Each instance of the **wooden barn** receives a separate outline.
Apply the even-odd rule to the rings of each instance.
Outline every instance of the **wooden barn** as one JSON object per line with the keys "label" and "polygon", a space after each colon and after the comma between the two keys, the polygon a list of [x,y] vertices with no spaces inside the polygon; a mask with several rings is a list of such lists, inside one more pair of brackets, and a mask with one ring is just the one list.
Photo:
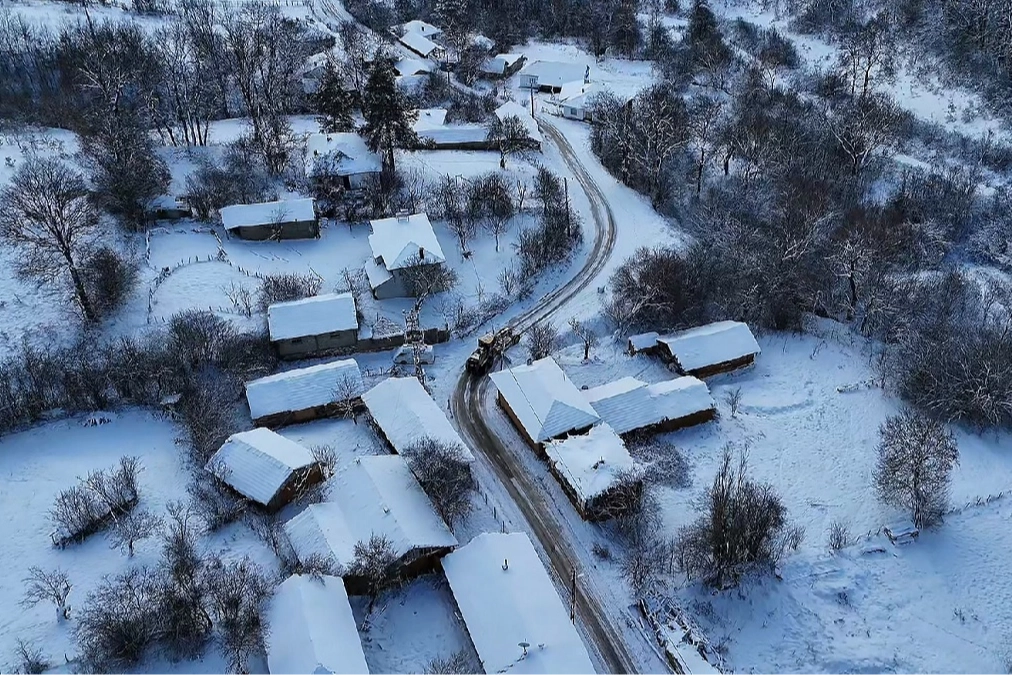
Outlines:
{"label": "wooden barn", "polygon": [[237,234],[240,238],[259,241],[266,240],[301,239],[319,237],[319,225],[314,206],[314,200],[310,198],[303,199],[282,200],[252,204],[241,204],[223,207],[220,211],[221,221],[227,232]]}
{"label": "wooden barn", "polygon": [[683,374],[698,377],[707,377],[728,372],[751,365],[761,350],[754,336],[746,324],[734,321],[722,321],[657,338],[658,350],[662,358],[673,364]]}
{"label": "wooden barn", "polygon": [[294,359],[320,356],[354,347],[357,342],[359,325],[356,304],[352,292],[320,295],[289,302],[277,303],[269,306],[267,316],[270,339],[282,359]]}
{"label": "wooden barn", "polygon": [[347,415],[362,409],[361,396],[364,386],[359,366],[354,359],[345,359],[279,373],[248,382],[245,386],[247,399],[254,424],[273,428],[338,415]]}
{"label": "wooden barn", "polygon": [[584,395],[604,422],[608,424],[621,436],[667,432],[711,421],[716,417],[716,405],[705,383],[695,377],[687,376],[652,384],[648,384],[633,377],[628,377],[583,391]]}

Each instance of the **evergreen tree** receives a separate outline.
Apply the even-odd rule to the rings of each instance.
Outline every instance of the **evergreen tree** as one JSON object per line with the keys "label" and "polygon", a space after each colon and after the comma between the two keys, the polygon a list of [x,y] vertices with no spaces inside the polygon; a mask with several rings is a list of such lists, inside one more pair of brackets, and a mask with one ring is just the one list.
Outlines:
{"label": "evergreen tree", "polygon": [[417,111],[411,109],[405,96],[396,86],[394,66],[393,60],[387,57],[379,57],[373,63],[363,97],[362,111],[366,122],[361,132],[371,150],[385,153],[384,163],[390,170],[394,169],[394,148],[410,146],[418,144],[418,138],[412,127],[417,117]]}
{"label": "evergreen tree", "polygon": [[621,0],[612,18],[612,32],[611,39],[612,45],[627,57],[632,57],[642,42],[642,36],[638,18],[638,0]]}
{"label": "evergreen tree", "polygon": [[328,60],[318,90],[310,96],[310,102],[318,114],[318,120],[322,130],[326,133],[345,132],[354,129],[352,114],[354,106],[354,94],[347,89],[344,77],[338,70],[334,62]]}

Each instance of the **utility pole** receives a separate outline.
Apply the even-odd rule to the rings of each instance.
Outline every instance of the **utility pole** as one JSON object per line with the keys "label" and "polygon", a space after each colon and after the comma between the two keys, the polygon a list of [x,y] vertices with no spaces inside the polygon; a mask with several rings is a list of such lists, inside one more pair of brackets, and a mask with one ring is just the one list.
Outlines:
{"label": "utility pole", "polygon": [[568,194],[568,177],[564,177],[565,206],[566,211],[567,229],[567,236],[572,236],[570,217],[570,206]]}
{"label": "utility pole", "polygon": [[533,83],[530,88],[531,100],[531,114],[532,118],[535,118],[535,105],[534,92],[534,88]]}
{"label": "utility pole", "polygon": [[577,583],[577,573],[574,565],[572,576],[571,601],[571,621],[575,624],[577,589],[576,585]]}

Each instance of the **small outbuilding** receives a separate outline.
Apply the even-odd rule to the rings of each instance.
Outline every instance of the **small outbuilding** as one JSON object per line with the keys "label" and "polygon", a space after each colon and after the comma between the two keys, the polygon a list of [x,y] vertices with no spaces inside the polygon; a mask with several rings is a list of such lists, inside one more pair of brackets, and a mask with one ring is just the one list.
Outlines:
{"label": "small outbuilding", "polygon": [[265,640],[268,671],[275,674],[306,673],[359,674],[369,672],[358,631],[343,580],[338,577],[327,575],[293,575],[279,585],[268,603],[266,618],[270,627]]}
{"label": "small outbuilding", "polygon": [[363,394],[362,399],[372,419],[382,436],[394,452],[402,454],[422,439],[429,438],[450,445],[459,446],[466,460],[473,461],[473,455],[437,404],[416,379],[411,377],[385,379]]}
{"label": "small outbuilding", "polygon": [[591,428],[588,433],[547,442],[545,446],[550,468],[578,512],[585,520],[600,521],[620,515],[630,507],[638,502],[642,491],[642,481],[638,474],[633,460],[620,436],[607,424],[600,424]]}
{"label": "small outbuilding", "polygon": [[359,366],[354,359],[344,359],[279,373],[248,382],[245,386],[247,399],[254,424],[258,426],[277,427],[355,411],[361,406],[361,396],[364,386]]}
{"label": "small outbuilding", "polygon": [[649,332],[641,334],[633,335],[628,338],[628,351],[630,355],[634,355],[638,353],[653,354],[658,350],[658,338],[661,336],[656,332]]}
{"label": "small outbuilding", "polygon": [[442,47],[427,37],[417,32],[409,31],[400,36],[399,40],[402,45],[419,56],[425,59],[433,58],[434,59],[441,58],[445,51]]}
{"label": "small outbuilding", "polygon": [[524,65],[526,61],[526,57],[522,54],[510,53],[502,53],[496,55],[485,62],[482,67],[482,75],[489,78],[506,78],[511,76],[518,72]]}
{"label": "small outbuilding", "polygon": [[327,354],[335,351],[355,347],[359,325],[355,299],[351,292],[336,294],[326,294],[288,302],[278,303],[269,306],[267,316],[270,339],[281,358],[305,358]]}
{"label": "small outbuilding", "polygon": [[600,421],[600,417],[581,392],[550,356],[527,365],[515,367],[492,373],[490,377],[498,390],[498,402],[521,435],[534,450],[541,451],[545,442],[571,434],[583,432]]}
{"label": "small outbuilding", "polygon": [[374,259],[366,265],[366,274],[375,297],[381,299],[410,296],[414,292],[411,279],[418,275],[413,271],[420,267],[445,264],[446,259],[426,213],[400,214],[395,217],[371,221],[372,233],[368,236]]}
{"label": "small outbuilding", "polygon": [[[338,471],[329,482],[330,501],[313,504],[287,522],[284,529],[300,561],[315,557],[332,560],[347,571],[355,559],[355,544],[367,542],[374,535],[385,537],[390,542],[397,557],[396,569],[400,576],[407,578],[435,569],[438,559],[457,546],[457,541],[412,473],[405,459],[396,455],[360,457]],[[364,581],[346,573],[344,577],[349,592],[355,594],[367,591]]]}
{"label": "small outbuilding", "polygon": [[171,195],[163,195],[154,199],[151,207],[154,220],[179,220],[184,218],[188,218],[192,215],[190,207],[184,198]]}
{"label": "small outbuilding", "polygon": [[223,207],[219,212],[224,228],[230,233],[236,233],[240,238],[254,240],[314,238],[319,236],[319,225],[314,206],[314,200],[310,198],[303,199],[282,200],[252,204],[242,204]]}
{"label": "small outbuilding", "polygon": [[258,428],[249,431],[233,434],[209,460],[205,469],[226,485],[244,497],[265,507],[270,512],[276,511],[292,500],[300,490],[323,480],[322,468],[310,450],[266,428]]}
{"label": "small outbuilding", "polygon": [[721,321],[658,338],[659,351],[662,357],[676,366],[681,373],[698,377],[706,377],[735,370],[752,364],[761,350],[749,327],[744,323],[733,321]]}
{"label": "small outbuilding", "polygon": [[484,672],[520,674],[593,673],[595,669],[584,644],[566,608],[527,534],[518,532],[505,534],[484,532],[442,559],[442,566],[465,626],[478,654]]}
{"label": "small outbuilding", "polygon": [[545,61],[537,60],[523,67],[519,72],[521,87],[533,89],[543,92],[557,94],[561,93],[564,88],[570,88],[575,85],[586,84],[590,82],[590,66],[573,63]]}
{"label": "small outbuilding", "polygon": [[633,377],[628,377],[583,391],[584,395],[601,418],[619,434],[667,432],[710,421],[716,417],[716,405],[705,383],[695,377],[687,376],[652,384],[648,384]]}
{"label": "small outbuilding", "polygon": [[352,190],[364,188],[382,173],[382,161],[378,154],[370,150],[361,136],[356,133],[311,134],[307,139],[306,170],[309,177],[336,176],[340,178],[345,188]]}

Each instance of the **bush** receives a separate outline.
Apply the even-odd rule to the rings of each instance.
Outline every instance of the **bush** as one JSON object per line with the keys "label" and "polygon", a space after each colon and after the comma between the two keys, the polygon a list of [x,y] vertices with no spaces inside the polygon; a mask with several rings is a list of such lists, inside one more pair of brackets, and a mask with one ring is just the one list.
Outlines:
{"label": "bush", "polygon": [[238,521],[246,512],[248,508],[248,502],[225,487],[216,476],[220,476],[224,473],[219,470],[215,474],[199,470],[195,472],[193,481],[188,485],[187,490],[194,510],[205,523],[208,530],[215,531],[228,524]]}
{"label": "bush", "polygon": [[697,258],[687,258],[672,249],[644,248],[639,249],[614,272],[609,282],[610,298],[605,308],[608,316],[620,326],[632,329],[664,329],[677,328],[700,323],[704,316]]}
{"label": "bush", "polygon": [[196,512],[190,507],[177,502],[168,504],[169,519],[163,534],[162,558],[159,566],[160,580],[158,606],[162,624],[162,642],[172,655],[179,658],[195,657],[210,638],[212,623],[206,611],[208,589],[204,577],[206,562],[197,549],[198,524]]}
{"label": "bush", "polygon": [[132,291],[136,278],[136,270],[134,266],[113,249],[103,246],[89,256],[82,266],[81,272],[90,299],[100,316],[108,316],[121,306]]}
{"label": "bush", "polygon": [[59,493],[49,514],[50,519],[56,527],[53,540],[60,545],[76,540],[81,540],[128,512],[135,506],[139,497],[137,477],[141,469],[139,461],[136,457],[122,457],[118,466],[108,471],[93,471],[76,486]]}
{"label": "bush", "polygon": [[266,619],[261,612],[262,605],[271,593],[271,586],[260,568],[248,557],[227,562],[215,559],[208,564],[205,574],[209,598],[210,612],[213,618],[219,644],[232,672],[244,673],[249,671],[248,664],[250,656],[263,650],[263,640],[269,629]]}
{"label": "bush", "polygon": [[156,575],[144,567],[134,567],[111,579],[107,577],[87,598],[83,608],[77,614],[75,632],[82,661],[97,672],[109,672],[115,669],[130,670],[158,640],[160,620],[157,601],[159,584]]}
{"label": "bush", "polygon": [[354,549],[354,558],[347,571],[347,576],[354,577],[362,580],[371,599],[370,604],[370,609],[382,592],[391,587],[397,582],[398,577],[396,566],[398,558],[391,541],[384,536],[373,534],[369,540],[356,543]]}
{"label": "bush", "polygon": [[228,205],[269,201],[278,197],[266,167],[256,153],[248,151],[239,144],[232,144],[226,151],[222,164],[218,165],[210,162],[203,162],[187,179],[187,193],[189,203],[198,218],[205,221],[210,219],[212,213]]}
{"label": "bush", "polygon": [[544,320],[531,326],[526,333],[525,343],[531,359],[538,360],[550,356],[558,347],[560,338],[559,331],[551,321]]}
{"label": "bush", "polygon": [[831,524],[829,529],[828,544],[828,548],[832,551],[838,551],[851,545],[853,541],[847,525],[843,522],[835,519]]}
{"label": "bush", "polygon": [[442,518],[451,526],[467,518],[473,509],[472,496],[477,486],[462,447],[437,440],[426,436],[406,449],[404,453],[415,476]]}
{"label": "bush", "polygon": [[270,305],[278,303],[297,300],[317,295],[322,285],[322,280],[319,276],[294,273],[282,273],[269,275],[263,278],[258,294],[257,304],[261,311],[265,312]]}

